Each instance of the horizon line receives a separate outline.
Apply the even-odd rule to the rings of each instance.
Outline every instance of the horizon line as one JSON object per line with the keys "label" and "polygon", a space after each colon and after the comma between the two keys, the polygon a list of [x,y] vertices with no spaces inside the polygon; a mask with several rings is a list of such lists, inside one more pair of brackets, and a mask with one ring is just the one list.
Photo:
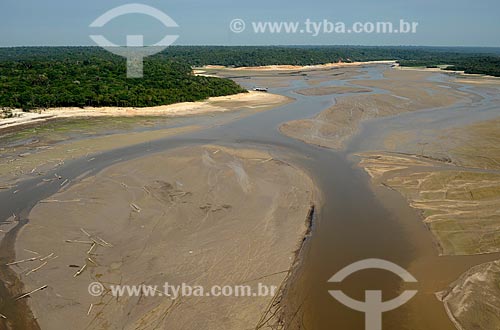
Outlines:
{"label": "horizon line", "polygon": [[[172,45],[168,48],[175,47],[367,47],[400,48],[406,47],[437,48],[496,48],[500,49],[500,46],[462,46],[452,45],[454,46],[446,45],[377,45],[347,44],[338,44],[334,45],[328,44],[273,44],[251,45],[234,45],[212,44],[187,44],[183,45]],[[84,47],[93,48],[102,48],[97,45],[26,45],[4,46],[0,45],[0,48],[56,48],[60,47],[73,48],[80,48]],[[122,48],[126,46],[118,46]],[[151,47],[150,45],[145,47]]]}

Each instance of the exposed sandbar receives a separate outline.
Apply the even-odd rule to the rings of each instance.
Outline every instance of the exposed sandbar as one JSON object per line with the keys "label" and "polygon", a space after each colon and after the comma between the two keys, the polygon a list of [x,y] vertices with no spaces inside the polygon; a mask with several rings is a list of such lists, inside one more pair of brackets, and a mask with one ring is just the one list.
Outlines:
{"label": "exposed sandbar", "polygon": [[443,302],[448,314],[458,330],[479,329],[496,329],[500,328],[500,287],[498,284],[500,281],[500,260],[476,266],[463,275],[446,290],[437,295]]}
{"label": "exposed sandbar", "polygon": [[[199,285],[209,288],[214,285],[249,285],[254,287],[259,283],[280,286],[291,267],[308,225],[306,218],[317,193],[311,179],[300,170],[278,160],[265,151],[241,148],[235,149],[218,146],[203,146],[172,150],[115,165],[70,187],[39,203],[30,214],[30,221],[19,234],[16,244],[17,258],[29,257],[27,250],[50,256],[42,268],[27,274],[42,263],[37,261],[15,267],[27,289],[48,285],[47,289],[31,296],[30,305],[43,329],[67,329],[69,323],[73,329],[104,328],[111,326],[124,329],[247,329],[254,328],[274,297],[183,297],[174,301],[165,297],[112,297],[109,292],[100,297],[88,295],[88,284],[97,281],[108,287],[112,284],[161,285],[165,283]],[[89,254],[90,244],[64,241],[90,240],[80,228],[110,244],[106,246],[97,245]],[[73,275],[85,265],[86,269],[78,276]]]}
{"label": "exposed sandbar", "polygon": [[467,94],[452,88],[423,80],[431,74],[422,72],[386,70],[384,74],[387,79],[381,80],[357,80],[353,82],[361,86],[379,88],[387,90],[388,94],[378,94],[346,96],[338,97],[335,105],[311,119],[293,121],[283,124],[279,129],[285,134],[308,143],[336,149],[342,148],[346,140],[352,136],[358,129],[361,121],[375,118],[395,115],[406,112],[432,108],[449,106],[459,101],[467,99]]}
{"label": "exposed sandbar", "polygon": [[330,86],[328,87],[320,87],[304,89],[295,91],[297,93],[302,95],[311,96],[320,96],[336,94],[359,93],[370,92],[372,90],[365,88],[361,88],[341,86]]}

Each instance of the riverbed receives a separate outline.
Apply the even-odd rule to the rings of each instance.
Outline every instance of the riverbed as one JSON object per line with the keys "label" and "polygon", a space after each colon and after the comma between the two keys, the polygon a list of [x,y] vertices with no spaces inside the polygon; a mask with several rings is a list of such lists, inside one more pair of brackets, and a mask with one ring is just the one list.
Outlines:
{"label": "riverbed", "polygon": [[[384,314],[383,329],[455,329],[442,304],[434,295],[442,290],[473,266],[499,258],[497,254],[468,256],[439,256],[438,247],[428,229],[422,222],[419,212],[408,205],[404,197],[395,191],[372,183],[368,174],[357,166],[357,153],[384,149],[388,134],[413,130],[420,134],[433,125],[443,128],[497,117],[495,94],[484,90],[479,86],[471,86],[449,81],[446,75],[436,74],[424,83],[444,85],[465,95],[461,100],[433,109],[414,109],[415,111],[378,118],[363,118],[360,129],[342,139],[343,148],[333,149],[324,144],[286,136],[280,132],[280,126],[288,122],[313,118],[337,103],[337,98],[365,94],[370,95],[391,93],[379,86],[356,85],[356,80],[384,80],[383,72],[390,69],[388,65],[369,65],[361,68],[337,69],[323,72],[259,73],[245,72],[231,78],[251,89],[254,80],[271,82],[274,76],[280,76],[280,86],[270,88],[270,92],[293,98],[295,102],[266,111],[239,116],[230,113],[217,115],[222,120],[213,122],[213,118],[189,118],[176,122],[176,126],[201,126],[200,129],[179,132],[171,136],[155,138],[144,143],[134,144],[76,158],[34,177],[23,178],[12,189],[0,191],[0,218],[5,221],[15,215],[19,221],[15,228],[21,228],[28,221],[31,209],[40,201],[48,198],[62,189],[60,180],[53,180],[54,176],[69,180],[63,185],[75,185],[116,164],[182,147],[189,148],[204,145],[263,149],[274,157],[301,168],[311,177],[321,194],[321,204],[316,206],[312,222],[312,229],[298,255],[296,266],[288,279],[276,312],[279,316],[259,325],[263,328],[277,322],[286,329],[364,329],[364,315],[342,305],[330,296],[328,290],[340,289],[355,299],[364,300],[365,290],[382,290],[385,301],[398,296],[402,290],[418,290],[416,297],[403,307]],[[393,274],[377,270],[364,271],[349,277],[345,282],[337,285],[328,283],[329,278],[349,264],[368,258],[379,258],[393,262],[406,269],[417,278],[418,283],[406,284]],[[2,260],[13,257],[16,229],[2,240]],[[304,95],[294,92],[312,87],[311,81],[316,81],[313,85],[329,89],[330,95]],[[9,285],[5,285],[0,292],[10,314],[19,317],[14,308],[28,308],[13,303],[5,289]],[[12,281],[15,275],[2,264],[2,280]],[[27,328],[36,328],[31,321],[20,322]],[[154,126],[140,129],[154,131],[162,127]],[[352,94],[345,87],[358,88]],[[332,87],[342,88],[337,95]],[[220,72],[227,76],[234,73]]]}

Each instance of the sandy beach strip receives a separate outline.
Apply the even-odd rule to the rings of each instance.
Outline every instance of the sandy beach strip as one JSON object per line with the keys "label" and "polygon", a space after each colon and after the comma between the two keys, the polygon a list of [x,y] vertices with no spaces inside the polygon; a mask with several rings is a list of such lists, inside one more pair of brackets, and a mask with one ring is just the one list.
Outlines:
{"label": "sandy beach strip", "polygon": [[221,69],[233,71],[279,71],[302,70],[311,70],[322,69],[337,68],[354,67],[366,65],[381,64],[393,64],[397,62],[393,60],[384,60],[382,61],[376,61],[354,62],[346,63],[348,62],[339,62],[322,64],[305,66],[289,65],[270,65],[264,66],[242,67],[238,67],[232,68],[221,66],[206,66],[198,68],[198,70],[211,69]]}
{"label": "sandy beach strip", "polygon": [[206,101],[194,102],[186,102],[163,106],[139,108],[131,107],[102,107],[98,108],[92,107],[79,108],[75,107],[40,109],[36,111],[28,112],[24,112],[18,109],[13,111],[15,117],[0,119],[0,131],[3,129],[36,123],[40,123],[50,120],[61,118],[94,117],[99,117],[106,116],[111,117],[154,116],[177,117],[230,111],[243,108],[256,109],[262,110],[290,102],[292,100],[287,97],[270,93],[265,93],[251,91],[244,93],[234,95],[217,97],[210,98]]}

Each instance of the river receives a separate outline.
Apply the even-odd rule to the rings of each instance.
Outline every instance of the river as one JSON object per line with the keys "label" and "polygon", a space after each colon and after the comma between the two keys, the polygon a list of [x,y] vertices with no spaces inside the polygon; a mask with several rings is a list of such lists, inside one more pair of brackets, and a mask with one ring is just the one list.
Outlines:
{"label": "river", "polygon": [[[335,95],[313,97],[296,94],[295,90],[308,87],[304,80],[294,80],[289,87],[272,88],[270,92],[292,97],[297,101],[268,111],[261,112],[198,131],[114,150],[96,155],[92,162],[82,159],[69,162],[57,169],[57,174],[74,182],[116,163],[182,146],[202,144],[245,145],[264,147],[280,157],[306,170],[314,180],[322,193],[322,205],[318,205],[314,215],[312,232],[299,255],[299,263],[290,279],[282,303],[286,329],[364,329],[364,314],[342,305],[329,295],[328,290],[340,289],[356,300],[364,300],[365,290],[382,290],[384,301],[398,296],[404,289],[418,289],[417,296],[404,306],[383,315],[383,329],[391,330],[412,329],[454,329],[442,305],[434,296],[434,292],[441,290],[473,265],[492,260],[494,256],[439,257],[435,242],[416,211],[410,208],[402,196],[388,188],[372,186],[368,175],[356,165],[355,152],[377,149],[386,131],[409,129],[410,122],[427,123],[429,118],[436,125],[458,120],[469,121],[475,115],[467,111],[471,104],[459,104],[451,108],[423,111],[365,122],[359,134],[352,138],[344,151],[336,151],[304,143],[282,135],[277,128],[284,122],[312,117],[335,103]],[[43,179],[55,177],[52,170],[43,176],[21,182],[16,188],[19,192],[0,191],[0,219],[8,219],[13,213],[25,220],[31,208],[39,201],[50,196],[60,189],[60,182],[44,182]],[[328,283],[329,278],[350,263],[369,258],[379,258],[393,262],[410,271],[417,278],[418,283],[406,284],[393,274],[379,270],[368,270],[354,274],[340,284]],[[1,310],[10,310],[10,315],[15,315],[24,328],[37,328],[32,324],[22,321],[24,307],[7,295],[4,282],[0,292],[2,299]],[[484,118],[492,117],[495,97],[477,94],[475,109]],[[362,68],[362,79],[380,79],[382,70],[388,69],[384,64]],[[12,255],[15,231],[2,241],[2,261]],[[13,274],[6,266],[0,266],[2,281],[12,280]],[[344,85],[343,81],[322,82],[321,86]],[[201,121],[195,118],[185,121],[189,123]],[[457,109],[464,114],[456,118]],[[376,89],[372,93],[385,91]]]}

